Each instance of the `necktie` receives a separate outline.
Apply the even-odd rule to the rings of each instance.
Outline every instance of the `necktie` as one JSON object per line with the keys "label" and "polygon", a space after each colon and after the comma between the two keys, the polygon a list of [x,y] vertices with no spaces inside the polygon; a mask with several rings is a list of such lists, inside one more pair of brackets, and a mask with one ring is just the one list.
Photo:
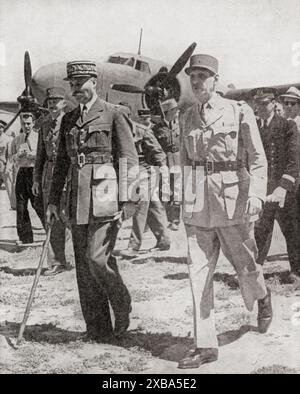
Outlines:
{"label": "necktie", "polygon": [[82,112],[81,117],[83,122],[85,121],[87,114],[87,108],[85,104],[82,109]]}
{"label": "necktie", "polygon": [[203,104],[201,108],[200,115],[202,119],[205,122],[203,123],[207,123],[207,117],[208,113],[206,104]]}
{"label": "necktie", "polygon": [[268,126],[268,124],[267,119],[264,119],[262,124],[262,128],[263,130],[267,130]]}

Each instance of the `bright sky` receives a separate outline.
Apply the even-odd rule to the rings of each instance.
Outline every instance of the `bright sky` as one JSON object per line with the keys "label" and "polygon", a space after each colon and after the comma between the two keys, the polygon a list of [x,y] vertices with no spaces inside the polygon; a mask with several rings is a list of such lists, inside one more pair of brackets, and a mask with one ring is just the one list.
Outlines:
{"label": "bright sky", "polygon": [[0,0],[0,99],[13,100],[23,90],[23,61],[25,49],[30,51],[33,72],[41,66],[52,62],[79,59],[97,60],[114,52],[137,52],[140,28],[143,28],[142,54],[172,63],[194,40],[198,44],[195,53],[208,53],[219,58],[221,79],[227,83],[233,82],[238,87],[252,87],[261,85],[300,82],[300,60],[296,65],[292,62],[296,47],[300,53],[300,0],[112,0]]}

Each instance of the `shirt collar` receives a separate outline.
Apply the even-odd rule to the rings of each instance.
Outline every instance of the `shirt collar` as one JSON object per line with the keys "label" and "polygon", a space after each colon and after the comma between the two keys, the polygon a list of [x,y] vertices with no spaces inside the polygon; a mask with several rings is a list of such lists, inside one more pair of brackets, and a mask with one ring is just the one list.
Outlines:
{"label": "shirt collar", "polygon": [[89,102],[85,104],[80,103],[80,109],[81,113],[82,113],[84,105],[85,105],[87,109],[87,113],[89,112],[92,106],[96,101],[98,96],[95,94]]}

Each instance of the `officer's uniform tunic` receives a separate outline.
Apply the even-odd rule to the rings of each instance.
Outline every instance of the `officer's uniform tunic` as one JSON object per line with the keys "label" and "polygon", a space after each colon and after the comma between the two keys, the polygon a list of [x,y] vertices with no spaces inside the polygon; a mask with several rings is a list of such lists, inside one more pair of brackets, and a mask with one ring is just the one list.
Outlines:
{"label": "officer's uniform tunic", "polygon": [[218,346],[214,322],[213,287],[213,275],[219,255],[220,247],[237,272],[241,291],[248,310],[252,310],[254,302],[267,294],[261,266],[255,262],[257,250],[253,232],[253,221],[258,217],[250,217],[246,212],[248,198],[253,196],[264,201],[266,193],[267,173],[267,163],[253,111],[246,103],[240,103],[214,95],[206,105],[207,118],[205,122],[200,115],[200,104],[196,103],[185,112],[181,118],[181,158],[184,174],[184,188],[183,217],[186,227],[188,242],[188,264],[194,304],[194,335],[197,348],[214,348]]}
{"label": "officer's uniform tunic", "polygon": [[[126,159],[128,170],[139,164],[128,120],[124,115],[115,110],[114,106],[97,98],[84,119],[81,118],[80,106],[65,115],[62,120],[59,139],[59,146],[50,190],[49,203],[59,205],[65,181],[67,178],[67,206],[66,211],[72,224],[72,230],[78,285],[81,304],[88,331],[96,331],[98,335],[110,335],[112,328],[108,299],[115,314],[129,313],[131,300],[127,289],[118,271],[116,260],[111,254],[115,243],[118,230],[118,223],[114,218],[118,211],[117,176],[115,169],[120,161]],[[127,183],[127,172],[121,172],[123,179],[119,179],[121,184]]]}

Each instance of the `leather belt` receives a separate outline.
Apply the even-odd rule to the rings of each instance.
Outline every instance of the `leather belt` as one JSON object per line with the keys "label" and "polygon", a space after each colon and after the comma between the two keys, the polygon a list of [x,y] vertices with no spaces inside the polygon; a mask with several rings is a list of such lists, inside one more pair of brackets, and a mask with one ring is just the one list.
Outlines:
{"label": "leather belt", "polygon": [[194,169],[199,166],[204,167],[204,169],[207,175],[208,174],[217,173],[221,171],[236,171],[244,167],[244,166],[243,162],[239,160],[237,161],[216,162],[207,160],[208,161],[194,161],[192,164],[193,169]]}
{"label": "leather belt", "polygon": [[109,154],[104,154],[100,155],[100,154],[95,155],[87,154],[87,155],[82,152],[76,156],[73,156],[69,159],[71,159],[71,163],[72,165],[76,165],[81,168],[85,165],[88,164],[103,164],[108,163],[113,161],[112,156]]}

